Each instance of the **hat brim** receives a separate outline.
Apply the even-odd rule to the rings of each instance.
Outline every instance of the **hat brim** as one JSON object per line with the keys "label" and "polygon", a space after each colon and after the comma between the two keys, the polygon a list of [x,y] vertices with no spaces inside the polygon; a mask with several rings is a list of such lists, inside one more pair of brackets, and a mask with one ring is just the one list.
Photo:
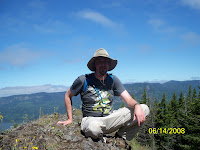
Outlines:
{"label": "hat brim", "polygon": [[[117,60],[107,57],[104,57],[110,59],[110,63],[108,71],[109,71],[113,70],[116,66],[117,64]],[[95,67],[94,62],[95,58],[98,58],[96,57],[92,57],[88,63],[87,65],[88,67],[91,71],[95,71]],[[101,57],[103,56],[99,56],[97,57]]]}

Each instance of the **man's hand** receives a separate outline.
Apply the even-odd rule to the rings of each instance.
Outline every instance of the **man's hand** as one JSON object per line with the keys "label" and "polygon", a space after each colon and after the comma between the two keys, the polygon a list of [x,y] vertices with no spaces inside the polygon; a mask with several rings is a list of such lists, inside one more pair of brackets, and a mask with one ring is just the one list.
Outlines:
{"label": "man's hand", "polygon": [[69,120],[69,119],[65,121],[58,121],[57,124],[67,125],[72,123],[72,120]]}
{"label": "man's hand", "polygon": [[[146,119],[142,108],[138,103],[137,105],[137,101],[134,100],[126,90],[125,91],[120,94],[122,95],[120,95],[123,100],[127,103],[128,107],[132,108],[133,109],[134,109],[134,114],[133,121],[137,120],[136,119],[137,116],[138,123],[139,127],[142,123],[144,123]],[[133,108],[135,107],[135,109]]]}
{"label": "man's hand", "polygon": [[72,110],[71,99],[73,95],[71,92],[70,88],[66,93],[65,96],[65,104],[67,112],[68,118],[68,120],[64,121],[58,121],[57,124],[67,125],[72,123]]}
{"label": "man's hand", "polygon": [[138,121],[138,126],[139,126],[143,123],[144,123],[146,119],[143,111],[141,106],[138,104],[136,104],[135,107],[133,120],[134,122],[136,120],[136,116]]}

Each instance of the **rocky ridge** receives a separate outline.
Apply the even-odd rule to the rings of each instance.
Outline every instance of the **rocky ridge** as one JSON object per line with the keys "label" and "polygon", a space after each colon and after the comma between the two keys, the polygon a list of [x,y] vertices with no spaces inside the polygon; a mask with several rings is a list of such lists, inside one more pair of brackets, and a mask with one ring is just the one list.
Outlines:
{"label": "rocky ridge", "polygon": [[13,150],[23,149],[34,150],[32,149],[49,150],[66,150],[70,149],[85,150],[111,150],[132,149],[123,139],[119,138],[115,138],[114,135],[109,135],[105,137],[106,142],[101,140],[95,141],[90,138],[86,138],[85,136],[80,133],[80,127],[82,116],[81,110],[75,109],[73,111],[73,123],[69,125],[65,126],[55,124],[60,120],[66,120],[67,116],[66,114],[61,114],[53,113],[55,114],[41,116],[38,120],[28,122],[19,126],[19,127],[8,130],[1,133],[0,138],[0,150],[6,150],[15,149]]}

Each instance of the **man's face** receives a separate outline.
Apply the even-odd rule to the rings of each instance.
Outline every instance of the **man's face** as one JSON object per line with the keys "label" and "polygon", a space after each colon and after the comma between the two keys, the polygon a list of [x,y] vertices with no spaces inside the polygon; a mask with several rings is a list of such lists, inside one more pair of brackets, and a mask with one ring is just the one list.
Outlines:
{"label": "man's face", "polygon": [[95,63],[96,71],[97,72],[101,75],[105,75],[107,72],[109,68],[110,62],[111,61],[107,58],[101,57],[99,57],[95,59]]}

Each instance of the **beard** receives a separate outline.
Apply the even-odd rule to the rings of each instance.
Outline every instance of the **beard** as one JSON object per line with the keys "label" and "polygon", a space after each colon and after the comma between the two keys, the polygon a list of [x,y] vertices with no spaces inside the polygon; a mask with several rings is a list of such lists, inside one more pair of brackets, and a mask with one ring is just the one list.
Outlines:
{"label": "beard", "polygon": [[103,76],[106,75],[107,71],[108,70],[104,67],[102,67],[101,69],[100,67],[99,74]]}

